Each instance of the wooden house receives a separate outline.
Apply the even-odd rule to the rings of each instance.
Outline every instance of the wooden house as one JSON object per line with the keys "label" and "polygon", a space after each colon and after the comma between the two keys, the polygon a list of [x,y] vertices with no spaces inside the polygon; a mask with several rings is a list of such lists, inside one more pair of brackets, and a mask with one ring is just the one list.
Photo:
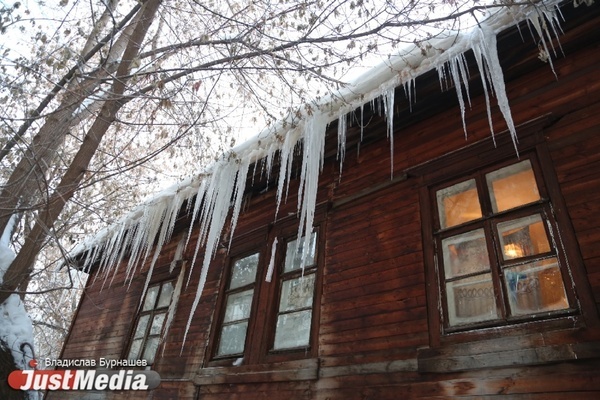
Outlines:
{"label": "wooden house", "polygon": [[[290,157],[288,193],[278,206],[278,175],[265,173],[264,161],[256,161],[249,167],[234,232],[222,230],[208,269],[201,268],[202,246],[197,254],[194,241],[202,232],[183,200],[168,241],[133,272],[97,261],[92,267],[88,283],[60,359],[143,359],[162,377],[159,388],[146,392],[48,392],[48,398],[259,399],[424,399],[441,398],[596,399],[600,397],[600,4],[560,4],[562,33],[541,42],[526,22],[506,27],[495,35],[503,79],[518,140],[512,139],[502,108],[493,103],[487,112],[491,86],[485,86],[472,51],[465,52],[469,88],[459,97],[450,77],[442,90],[436,69],[423,72],[409,85],[393,90],[393,127],[374,101],[356,108],[345,132],[344,157],[341,161],[337,119],[327,128],[313,214],[306,214],[315,228],[298,241],[298,206],[308,187],[301,187],[303,150]],[[137,248],[109,248],[124,266]],[[465,104],[466,135],[461,118],[461,102]]]}

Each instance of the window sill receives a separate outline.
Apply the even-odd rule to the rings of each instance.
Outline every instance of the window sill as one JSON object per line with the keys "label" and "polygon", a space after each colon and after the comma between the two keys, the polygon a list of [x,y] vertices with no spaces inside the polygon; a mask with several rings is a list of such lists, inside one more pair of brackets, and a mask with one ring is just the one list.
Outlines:
{"label": "window sill", "polygon": [[199,385],[209,385],[270,382],[316,380],[319,374],[319,358],[312,358],[312,359],[266,364],[202,368],[194,378],[194,384]]}
{"label": "window sill", "polygon": [[422,348],[418,350],[418,371],[422,373],[440,373],[466,371],[487,368],[522,366],[534,365],[590,358],[597,358],[600,350],[600,338],[586,329],[578,328],[557,331],[534,333],[522,336],[500,335],[496,338],[477,340],[467,342],[443,344],[439,347],[433,348]]}

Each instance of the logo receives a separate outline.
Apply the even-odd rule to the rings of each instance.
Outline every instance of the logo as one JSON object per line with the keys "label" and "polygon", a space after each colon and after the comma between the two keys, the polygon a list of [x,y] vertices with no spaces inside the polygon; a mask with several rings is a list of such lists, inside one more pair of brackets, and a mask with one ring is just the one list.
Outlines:
{"label": "logo", "polygon": [[[14,389],[26,391],[31,390],[150,390],[160,386],[160,376],[156,371],[144,370],[68,370],[34,370],[16,370],[10,373],[8,379],[9,386]],[[28,364],[34,369],[37,365],[37,361],[33,360]]]}

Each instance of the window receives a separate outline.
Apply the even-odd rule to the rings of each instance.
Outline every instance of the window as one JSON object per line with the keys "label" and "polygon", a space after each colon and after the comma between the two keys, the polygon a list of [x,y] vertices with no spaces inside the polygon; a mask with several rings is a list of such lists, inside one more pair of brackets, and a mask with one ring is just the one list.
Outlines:
{"label": "window", "polygon": [[547,317],[573,311],[575,302],[564,252],[558,239],[559,231],[536,158],[532,156],[481,170],[448,182],[430,187],[432,211],[433,258],[436,270],[439,296],[442,304],[441,317],[444,331],[449,332],[480,326],[494,326]]}
{"label": "window", "polygon": [[316,245],[317,234],[313,232],[309,240],[309,249],[306,253],[304,263],[302,263],[304,240],[293,240],[286,243],[285,256],[280,281],[280,293],[273,349],[278,350],[307,347],[310,343],[310,337],[317,265],[316,260]]}
{"label": "window", "polygon": [[127,358],[130,359],[145,359],[149,364],[153,364],[155,359],[160,342],[160,338],[167,315],[168,308],[171,302],[174,289],[174,285],[173,281],[170,281],[152,285],[148,287],[133,334]]}
{"label": "window", "polygon": [[288,236],[297,230],[287,227],[272,230],[265,243],[264,236],[257,234],[255,239],[243,238],[244,243],[237,254],[234,242],[225,276],[217,319],[209,365],[232,365],[233,362],[251,364],[309,358],[314,354],[316,309],[315,305],[318,295],[318,283],[320,279],[319,256],[319,243],[320,237],[318,229],[305,237]]}
{"label": "window", "polygon": [[232,262],[231,271],[226,294],[224,317],[220,332],[219,343],[217,351],[217,356],[227,356],[239,354],[243,354],[245,345],[248,323],[250,316],[259,259],[259,252],[240,258],[236,259]]}

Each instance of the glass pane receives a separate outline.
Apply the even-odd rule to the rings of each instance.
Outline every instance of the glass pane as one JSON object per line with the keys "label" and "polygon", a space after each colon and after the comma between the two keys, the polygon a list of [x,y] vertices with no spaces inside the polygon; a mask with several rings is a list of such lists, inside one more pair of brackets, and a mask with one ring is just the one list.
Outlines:
{"label": "glass pane", "polygon": [[151,286],[153,287],[149,287],[147,291],[145,301],[142,310],[145,311],[151,310],[155,308],[156,300],[158,294],[159,288],[159,286]]}
{"label": "glass pane", "polygon": [[257,269],[259,258],[259,253],[256,253],[249,256],[239,259],[235,261],[232,267],[232,273],[230,283],[230,289],[241,287],[252,283],[255,281]]}
{"label": "glass pane", "polygon": [[151,337],[147,339],[143,354],[142,359],[144,359],[149,363],[153,363],[158,348],[159,342],[159,337]]}
{"label": "glass pane", "polygon": [[495,212],[499,212],[537,201],[540,197],[537,185],[530,161],[526,160],[515,164],[511,165],[490,173],[486,175],[487,184],[490,193],[493,210]]}
{"label": "glass pane", "polygon": [[440,223],[440,228],[445,228],[450,227],[483,217],[482,214],[477,191],[475,179],[471,179],[467,181],[462,182],[436,192],[437,201]]}
{"label": "glass pane", "polygon": [[311,309],[298,312],[280,315],[278,317],[275,338],[274,349],[276,350],[281,349],[303,347],[307,346],[309,344],[312,313]]}
{"label": "glass pane", "polygon": [[241,353],[244,351],[247,326],[247,322],[242,322],[240,323],[223,326],[217,354],[220,355],[228,355]]}
{"label": "glass pane", "polygon": [[139,338],[143,338],[145,336],[146,328],[148,324],[149,319],[150,315],[144,315],[140,317],[135,331],[134,336],[135,339]]}
{"label": "glass pane", "polygon": [[515,267],[505,269],[506,284],[512,315],[524,315],[539,312],[558,310],[565,309],[569,307],[561,274],[556,258],[552,258],[545,260],[539,261]]}
{"label": "glass pane", "polygon": [[172,282],[167,282],[162,285],[162,289],[160,295],[157,306],[157,308],[161,308],[168,307],[170,303],[174,288]]}
{"label": "glass pane", "polygon": [[477,272],[489,270],[489,260],[485,236],[482,228],[477,230],[454,236],[442,240],[445,275],[447,279]]}
{"label": "glass pane", "polygon": [[448,308],[449,324],[453,326],[457,325],[497,319],[497,311],[495,301],[495,295],[490,273],[484,274],[446,283],[446,289],[448,301]]}
{"label": "glass pane", "polygon": [[533,255],[545,253],[549,252],[551,249],[542,218],[540,214],[536,214],[530,216],[500,223],[497,227],[499,233],[503,256],[504,260],[508,260]]}
{"label": "glass pane", "polygon": [[280,312],[297,310],[304,308],[312,307],[315,278],[315,274],[311,274],[303,277],[288,280],[283,282],[282,287],[280,305],[279,310]]}
{"label": "glass pane", "polygon": [[140,351],[143,339],[136,339],[132,341],[132,342],[128,356],[128,359],[134,360],[135,359],[139,359],[140,355]]}
{"label": "glass pane", "polygon": [[[296,239],[287,243],[284,268],[284,272],[292,271],[301,268],[302,258],[305,241],[303,236],[300,241]],[[305,266],[311,266],[315,264],[316,254],[317,233],[312,231],[310,238],[308,253],[306,255]]]}
{"label": "glass pane", "polygon": [[158,314],[155,314],[150,328],[150,335],[156,335],[160,334],[162,329],[163,323],[165,319],[166,313],[162,313]]}
{"label": "glass pane", "polygon": [[248,290],[238,293],[232,294],[228,296],[224,320],[225,323],[235,321],[243,320],[249,318],[252,303],[252,299],[254,290]]}

